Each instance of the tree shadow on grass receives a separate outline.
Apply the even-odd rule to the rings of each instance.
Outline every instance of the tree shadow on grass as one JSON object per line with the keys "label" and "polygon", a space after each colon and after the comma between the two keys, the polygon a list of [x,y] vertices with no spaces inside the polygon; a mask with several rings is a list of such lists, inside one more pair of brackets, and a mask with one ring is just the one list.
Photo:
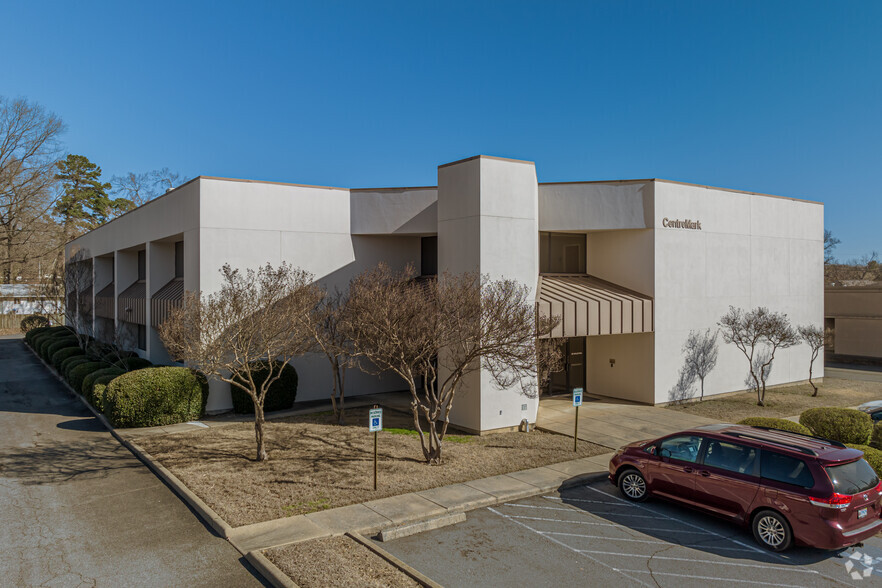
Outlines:
{"label": "tree shadow on grass", "polygon": [[142,464],[122,446],[111,439],[89,442],[80,441],[68,442],[49,441],[26,447],[7,447],[0,456],[0,476],[15,479],[25,485],[58,484],[74,480],[97,479],[105,478],[117,471],[141,468]]}

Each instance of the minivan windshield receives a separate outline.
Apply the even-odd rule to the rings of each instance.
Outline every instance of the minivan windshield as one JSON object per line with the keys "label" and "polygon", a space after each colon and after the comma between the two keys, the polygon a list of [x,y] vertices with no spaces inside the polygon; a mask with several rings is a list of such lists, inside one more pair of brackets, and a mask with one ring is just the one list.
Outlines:
{"label": "minivan windshield", "polygon": [[851,495],[871,489],[880,482],[874,471],[864,459],[858,459],[858,460],[839,465],[825,467],[836,493]]}

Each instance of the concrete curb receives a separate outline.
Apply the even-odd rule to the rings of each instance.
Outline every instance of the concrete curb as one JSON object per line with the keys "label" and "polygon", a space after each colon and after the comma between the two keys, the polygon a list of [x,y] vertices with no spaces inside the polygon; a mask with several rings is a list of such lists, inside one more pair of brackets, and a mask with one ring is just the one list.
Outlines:
{"label": "concrete curb", "polygon": [[28,345],[23,340],[23,343],[57,380],[93,414],[110,433],[114,438],[150,469],[199,515],[212,529],[228,541],[233,528],[228,524],[168,470],[154,459],[145,451],[135,444],[121,436],[103,414],[99,412],[79,393],[70,386],[53,367],[48,364]]}
{"label": "concrete curb", "polygon": [[259,551],[252,551],[245,554],[246,560],[268,581],[276,588],[300,588],[297,584]]}
{"label": "concrete curb", "polygon": [[463,512],[446,514],[439,517],[416,523],[407,524],[389,528],[382,530],[379,534],[379,541],[384,542],[424,532],[441,528],[466,521],[466,514]]}
{"label": "concrete curb", "polygon": [[436,582],[435,582],[420,572],[378,546],[357,532],[350,532],[345,534],[364,546],[394,566],[413,579],[425,588],[444,588]]}

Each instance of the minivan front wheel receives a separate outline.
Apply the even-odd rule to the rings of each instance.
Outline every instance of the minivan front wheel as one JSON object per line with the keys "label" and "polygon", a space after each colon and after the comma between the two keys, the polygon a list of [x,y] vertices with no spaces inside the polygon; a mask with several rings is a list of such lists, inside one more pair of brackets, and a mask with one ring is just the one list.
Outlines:
{"label": "minivan front wheel", "polygon": [[646,482],[642,474],[639,471],[629,468],[619,474],[618,479],[618,487],[622,494],[629,500],[636,502],[641,502],[645,500],[647,496],[647,487]]}
{"label": "minivan front wheel", "polygon": [[756,514],[753,520],[752,528],[755,539],[761,546],[772,551],[779,552],[788,549],[792,543],[792,532],[788,523],[782,515],[774,511],[769,510],[765,510]]}

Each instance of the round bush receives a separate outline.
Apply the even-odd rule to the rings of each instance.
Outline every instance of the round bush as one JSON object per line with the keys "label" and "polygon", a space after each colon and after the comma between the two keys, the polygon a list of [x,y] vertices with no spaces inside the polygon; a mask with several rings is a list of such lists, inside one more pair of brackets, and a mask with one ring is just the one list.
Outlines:
{"label": "round bush", "polygon": [[122,374],[108,374],[96,378],[92,386],[91,394],[93,406],[99,411],[104,412],[104,397],[107,386],[116,378]]}
{"label": "round bush", "polygon": [[107,368],[97,370],[84,377],[80,392],[88,402],[94,405],[93,396],[92,397],[94,383],[99,378],[103,376],[111,375],[114,377],[124,374],[125,370],[115,367],[105,367]]}
{"label": "round bush", "polygon": [[20,328],[22,333],[27,333],[35,329],[49,327],[50,325],[50,321],[46,316],[37,314],[29,314],[20,321]]}
{"label": "round bush", "polygon": [[[298,382],[298,376],[296,370],[289,364],[285,364],[280,377],[272,384],[267,392],[264,403],[264,412],[290,409],[295,401]],[[251,396],[237,386],[230,384],[234,412],[242,414],[253,414],[255,409]],[[258,390],[270,374],[265,362],[251,363],[253,371],[252,376]],[[247,380],[238,376],[237,380],[243,383]],[[277,373],[277,369],[274,369],[273,374]],[[276,367],[281,363],[276,361]]]}
{"label": "round bush", "polygon": [[805,410],[800,416],[800,423],[809,428],[815,435],[843,443],[847,443],[865,445],[871,435],[873,426],[871,416],[855,409],[826,407]]}
{"label": "round bush", "polygon": [[67,381],[69,381],[70,371],[77,365],[91,361],[86,355],[75,355],[62,361],[58,371],[61,376]]}
{"label": "round bush", "polygon": [[882,451],[866,445],[858,444],[848,444],[848,446],[864,452],[864,458],[874,470],[879,478],[882,478]]}
{"label": "round bush", "polygon": [[103,358],[111,363],[114,363],[122,359],[132,359],[136,358],[140,359],[137,353],[133,351],[125,351],[113,348],[105,351],[103,355]]}
{"label": "round bush", "polygon": [[33,345],[33,340],[35,337],[48,331],[50,327],[39,327],[31,330],[26,333],[24,338],[26,343],[29,345]]}
{"label": "round bush", "polygon": [[132,358],[125,358],[114,362],[113,365],[125,371],[132,371],[148,367],[152,367],[153,363],[146,359],[138,357],[134,357]]}
{"label": "round bush", "polygon": [[204,375],[184,367],[152,367],[126,373],[117,377],[109,383],[103,393],[103,412],[115,427],[140,427],[166,425],[200,418],[203,414],[208,395],[208,383]]}
{"label": "round bush", "polygon": [[871,447],[878,450],[882,450],[882,425],[878,421],[874,426],[869,445]]}
{"label": "round bush", "polygon": [[46,348],[46,354],[47,362],[54,366],[51,360],[53,356],[56,352],[67,348],[78,347],[76,339],[64,337],[50,344]]}
{"label": "round bush", "polygon": [[41,336],[37,345],[37,352],[44,360],[48,362],[51,355],[49,351],[50,347],[58,343],[67,343],[63,346],[70,346],[77,345],[77,341],[76,337],[66,334],[59,333],[57,334],[49,334]]}
{"label": "round bush", "polygon": [[69,370],[70,376],[67,380],[72,389],[78,392],[82,390],[82,385],[85,377],[94,372],[100,370],[110,367],[106,362],[91,362],[87,361],[78,365]]}
{"label": "round bush", "polygon": [[54,342],[56,340],[56,336],[52,333],[47,331],[39,334],[32,339],[31,344],[32,349],[40,356],[40,351],[43,344]]}
{"label": "round bush", "polygon": [[60,372],[61,365],[64,360],[76,356],[85,356],[85,353],[77,346],[72,346],[68,347],[65,347],[51,354],[51,364],[56,370]]}
{"label": "round bush", "polygon": [[812,432],[805,426],[795,422],[786,419],[767,417],[747,417],[736,424],[777,429],[807,435],[812,435]]}

